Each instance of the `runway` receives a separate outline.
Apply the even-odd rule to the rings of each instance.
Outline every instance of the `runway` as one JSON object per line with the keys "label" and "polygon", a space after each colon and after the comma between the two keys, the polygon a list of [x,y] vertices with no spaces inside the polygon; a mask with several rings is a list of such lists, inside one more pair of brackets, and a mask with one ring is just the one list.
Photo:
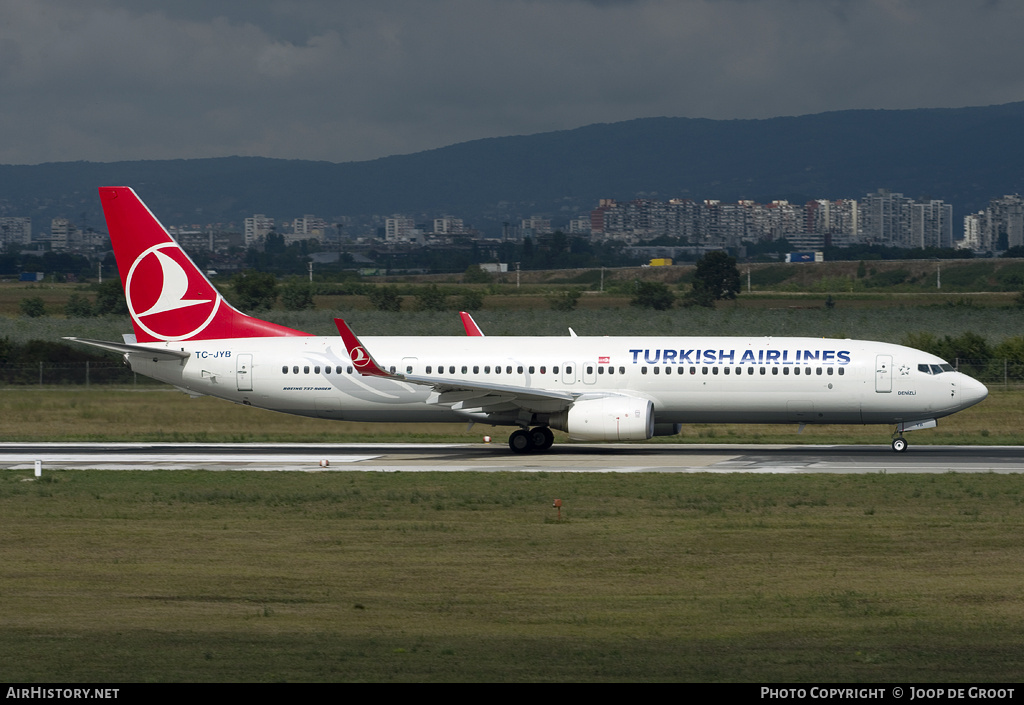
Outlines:
{"label": "runway", "polygon": [[1024,473],[1024,446],[911,446],[906,453],[896,454],[887,446],[627,444],[561,444],[542,454],[514,455],[503,444],[207,444],[127,443],[4,443],[0,445],[0,469],[32,471],[39,460],[43,469],[116,470],[300,471],[315,472],[369,471],[374,472],[503,472],[816,473]]}

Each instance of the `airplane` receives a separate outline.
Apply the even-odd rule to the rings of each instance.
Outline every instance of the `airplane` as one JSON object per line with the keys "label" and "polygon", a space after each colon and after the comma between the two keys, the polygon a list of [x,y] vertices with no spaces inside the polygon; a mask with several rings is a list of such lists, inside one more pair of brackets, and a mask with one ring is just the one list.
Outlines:
{"label": "airplane", "polygon": [[469,315],[463,316],[466,336],[421,336],[358,337],[344,320],[334,319],[340,336],[316,336],[248,316],[229,305],[130,187],[101,187],[99,191],[134,330],[121,343],[72,337],[66,339],[119,353],[133,371],[176,386],[194,396],[209,395],[245,405],[311,417],[368,422],[474,422],[515,428],[507,443],[514,453],[544,452],[553,446],[553,428],[582,441],[637,441],[679,433],[683,423],[760,423],[809,424],[895,424],[891,446],[898,453],[908,448],[904,432],[935,427],[937,420],[983,401],[988,388],[934,355],[900,345],[845,339],[750,337],[589,337],[531,337],[485,336]]}

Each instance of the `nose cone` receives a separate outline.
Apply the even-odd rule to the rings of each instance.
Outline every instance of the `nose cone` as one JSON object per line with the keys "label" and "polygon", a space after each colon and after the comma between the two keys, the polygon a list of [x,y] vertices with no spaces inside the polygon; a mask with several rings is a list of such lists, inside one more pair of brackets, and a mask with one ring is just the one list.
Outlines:
{"label": "nose cone", "polygon": [[988,395],[988,391],[987,387],[978,381],[966,375],[961,375],[962,380],[960,386],[960,408],[966,408],[976,404],[984,400]]}

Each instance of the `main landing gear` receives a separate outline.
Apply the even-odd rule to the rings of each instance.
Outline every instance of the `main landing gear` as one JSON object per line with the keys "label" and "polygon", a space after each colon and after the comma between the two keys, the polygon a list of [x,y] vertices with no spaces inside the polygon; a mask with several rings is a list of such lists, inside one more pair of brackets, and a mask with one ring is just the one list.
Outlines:
{"label": "main landing gear", "polygon": [[529,430],[521,429],[514,432],[510,435],[508,443],[511,450],[518,454],[533,452],[541,452],[550,449],[555,439],[552,432],[547,426],[540,426]]}

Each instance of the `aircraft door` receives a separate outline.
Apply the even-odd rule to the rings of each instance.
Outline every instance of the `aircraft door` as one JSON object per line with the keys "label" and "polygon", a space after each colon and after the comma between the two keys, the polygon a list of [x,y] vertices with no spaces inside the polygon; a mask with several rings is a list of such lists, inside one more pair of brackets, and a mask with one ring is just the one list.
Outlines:
{"label": "aircraft door", "polygon": [[592,384],[596,383],[597,376],[596,369],[597,365],[593,362],[588,361],[582,364],[583,378],[583,382],[586,384]]}
{"label": "aircraft door", "polygon": [[892,355],[876,355],[876,371],[875,376],[877,393],[891,393],[892,389]]}
{"label": "aircraft door", "polygon": [[252,380],[252,354],[241,354],[236,356],[236,381],[237,391],[253,391]]}
{"label": "aircraft door", "polygon": [[576,364],[573,362],[564,362],[562,369],[562,380],[563,384],[571,385],[576,383]]}

